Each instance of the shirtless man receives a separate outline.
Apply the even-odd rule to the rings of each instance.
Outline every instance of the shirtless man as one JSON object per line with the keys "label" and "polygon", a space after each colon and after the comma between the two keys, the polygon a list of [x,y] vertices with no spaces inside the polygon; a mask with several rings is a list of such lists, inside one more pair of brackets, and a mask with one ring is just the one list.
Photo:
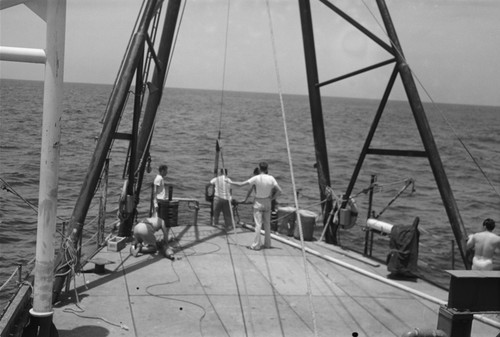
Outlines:
{"label": "shirtless man", "polygon": [[467,249],[474,249],[475,251],[473,259],[472,270],[493,270],[493,257],[496,250],[500,252],[500,237],[492,232],[495,227],[495,223],[493,219],[488,218],[483,221],[483,231],[481,232],[469,235],[467,243]]}
{"label": "shirtless man", "polygon": [[[173,254],[172,249],[168,245],[168,232],[169,228],[165,226],[165,221],[156,216],[154,217],[147,218],[135,225],[133,229],[133,234],[134,242],[130,248],[130,253],[135,257],[137,257],[139,253],[146,254],[155,254],[159,247],[161,249],[163,254],[168,258],[172,258]],[[155,234],[158,230],[162,230],[163,234],[163,240],[158,243]]]}

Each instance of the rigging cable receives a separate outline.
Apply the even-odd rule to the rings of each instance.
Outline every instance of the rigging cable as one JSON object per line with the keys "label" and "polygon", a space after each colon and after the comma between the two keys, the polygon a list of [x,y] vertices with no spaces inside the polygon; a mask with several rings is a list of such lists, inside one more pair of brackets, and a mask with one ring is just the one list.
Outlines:
{"label": "rigging cable", "polygon": [[[450,128],[453,133],[455,137],[460,143],[481,173],[484,178],[490,186],[496,195],[500,197],[500,193],[493,184],[489,177],[484,171],[477,160],[473,155],[465,143],[451,124],[442,110],[441,110],[419,78],[405,58],[401,50],[394,48],[394,49],[406,63],[412,74],[424,92],[443,119],[448,127]],[[388,35],[382,25],[377,18],[373,13],[366,3],[365,0],[361,0],[364,5],[384,34],[389,40],[394,47],[395,45],[392,39]]]}
{"label": "rigging cable", "polygon": [[[38,206],[37,206],[22,196],[9,184],[2,178],[0,176],[0,181],[2,182],[1,189],[2,189],[13,194],[25,202],[25,204],[29,207],[37,214],[38,214]],[[62,216],[57,216],[57,220],[58,219],[62,221],[66,221],[67,220],[61,217]]]}
{"label": "rigging cable", "polygon": [[443,119],[448,126],[452,131],[457,140],[459,141],[463,148],[467,153],[481,173],[482,175],[493,190],[496,195],[500,197],[500,193],[493,184],[491,180],[482,168],[474,155],[473,155],[468,147],[460,136],[456,130],[451,124],[442,110],[438,106],[430,95],[430,94],[426,89],[417,76],[415,75],[416,80],[420,85],[427,96],[440,114]]}
{"label": "rigging cable", "polygon": [[406,181],[405,180],[405,184],[400,190],[388,203],[374,218],[377,219],[385,212],[400,195],[411,185],[413,189],[412,191],[413,193],[414,187],[414,180],[411,178]]}
{"label": "rigging cable", "polygon": [[[240,288],[237,275],[237,269],[235,266],[234,257],[230,245],[228,233],[226,231],[226,244],[227,242],[229,256],[231,263],[237,294],[239,304],[242,317],[243,327],[245,332],[245,336],[249,336],[242,299]],[[238,248],[239,246],[237,239],[236,227],[235,224],[234,217],[231,205],[231,199],[229,205],[234,232],[234,237],[235,244]],[[247,301],[247,305],[249,303],[246,282],[244,275],[242,275],[243,284],[245,291],[245,297]],[[248,314],[251,316],[251,309]],[[254,322],[250,318],[250,323]],[[243,270],[240,272],[243,273]]]}
{"label": "rigging cable", "polygon": [[4,190],[13,194],[25,202],[25,204],[38,214],[38,207],[28,200],[20,195],[19,193],[12,188],[12,186],[7,183],[4,179],[0,177],[0,181],[2,182],[1,188]]}
{"label": "rigging cable", "polygon": [[220,108],[219,123],[218,134],[218,138],[220,141],[221,132],[222,118],[224,98],[225,84],[226,71],[227,57],[228,44],[229,26],[230,6],[230,2],[229,0],[227,1],[228,7],[227,5],[226,21],[225,44],[224,48],[223,67],[222,81],[221,88]]}
{"label": "rigging cable", "polygon": [[[216,143],[216,154],[214,168],[214,176],[217,177],[219,169],[219,156],[222,164],[222,169],[225,169],[223,154],[222,152],[221,139],[222,119],[224,102],[225,82],[226,72],[227,57],[228,43],[229,27],[230,5],[230,1],[228,0],[227,3],[226,22],[225,37],[224,48],[223,67],[223,71],[221,83],[220,109],[219,114],[219,122]],[[213,214],[213,199],[211,205],[211,211]]]}
{"label": "rigging cable", "polygon": [[[266,5],[269,22],[269,27],[270,31],[274,65],[276,76],[277,86],[280,102],[286,144],[290,170],[294,201],[295,207],[298,213],[299,208],[293,169],[293,165],[292,160],[286,122],[286,115],[284,107],[282,89],[277,57],[274,33],[273,29],[271,12],[270,9],[269,0],[266,0]],[[297,214],[297,218],[299,229],[303,262],[306,278],[308,298],[313,321],[314,333],[316,337],[318,336],[318,331],[315,312],[312,297],[312,293],[310,276],[308,270],[308,264],[304,244],[304,240],[301,220],[299,214]]]}
{"label": "rigging cable", "polygon": [[[227,4],[225,38],[223,65],[223,70],[221,87],[220,108],[219,119],[218,134],[216,142],[216,156],[214,174],[217,178],[218,174],[218,160],[220,156],[224,176],[226,177],[224,160],[221,142],[221,133],[224,102],[225,82],[228,46],[229,26],[229,20],[231,7],[230,5],[231,1],[227,0]],[[226,235],[226,239],[236,287],[237,291],[245,336],[249,334],[242,301],[238,279],[236,272],[237,268],[235,266],[234,260],[227,232]],[[228,200],[231,220],[233,227],[235,244],[239,247],[239,246],[234,215],[232,207],[232,198],[230,192]],[[246,298],[248,303],[248,293],[246,292]],[[246,291],[246,283],[243,285]],[[243,282],[245,282],[245,278],[243,276]],[[210,210],[213,211],[213,206]]]}
{"label": "rigging cable", "polygon": [[139,14],[137,17],[128,42],[124,56],[121,61],[117,75],[113,84],[113,87],[112,92],[109,96],[107,104],[103,114],[102,114],[101,118],[100,123],[103,123],[106,116],[106,113],[111,102],[111,98],[113,95],[114,90],[115,92],[116,85],[120,76],[120,75],[123,71],[123,66],[125,62],[125,56],[127,55],[128,51],[131,47],[132,41],[134,36],[134,32],[135,32],[139,22],[140,15],[143,11],[145,7],[146,0],[143,0],[143,1],[139,10]]}
{"label": "rigging cable", "polygon": [[223,170],[225,168],[223,156],[220,144],[221,139],[222,119],[224,102],[225,84],[227,58],[229,28],[230,4],[229,0],[227,2],[226,22],[225,37],[224,48],[223,67],[223,71],[221,85],[220,107],[219,116],[219,121],[217,137],[216,144],[216,154],[214,172],[214,176],[218,176],[218,161],[220,156],[221,161]]}

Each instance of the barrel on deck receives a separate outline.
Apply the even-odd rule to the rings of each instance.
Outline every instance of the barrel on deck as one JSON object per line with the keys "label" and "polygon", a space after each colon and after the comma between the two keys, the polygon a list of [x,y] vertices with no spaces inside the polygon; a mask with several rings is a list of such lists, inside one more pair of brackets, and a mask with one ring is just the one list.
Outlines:
{"label": "barrel on deck", "polygon": [[292,236],[294,232],[296,218],[295,207],[278,207],[278,233],[287,235]]}
{"label": "barrel on deck", "polygon": [[271,214],[271,231],[275,232],[278,231],[278,212],[276,209],[272,209]]}
{"label": "barrel on deck", "polygon": [[[299,210],[299,214],[301,222],[304,241],[312,241],[313,239],[314,229],[316,221],[317,214],[311,211],[305,210]],[[294,239],[300,239],[299,225],[297,221],[295,226],[294,235]]]}
{"label": "barrel on deck", "polygon": [[178,226],[178,215],[179,201],[167,200],[158,200],[158,216],[165,221],[165,227],[173,227]]}

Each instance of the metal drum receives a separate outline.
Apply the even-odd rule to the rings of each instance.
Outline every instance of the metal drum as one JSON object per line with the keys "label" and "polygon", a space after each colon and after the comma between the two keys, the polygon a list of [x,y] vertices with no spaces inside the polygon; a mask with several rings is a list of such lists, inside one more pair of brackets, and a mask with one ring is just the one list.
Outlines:
{"label": "metal drum", "polygon": [[[313,241],[314,227],[315,227],[317,214],[311,211],[305,210],[299,210],[299,214],[301,222],[304,241]],[[300,239],[299,225],[296,223],[294,234],[294,239]]]}
{"label": "metal drum", "polygon": [[178,215],[179,201],[165,200],[158,200],[158,216],[165,221],[165,227],[174,227],[178,225]]}
{"label": "metal drum", "polygon": [[278,207],[278,233],[290,236],[292,236],[294,231],[296,216],[295,207]]}

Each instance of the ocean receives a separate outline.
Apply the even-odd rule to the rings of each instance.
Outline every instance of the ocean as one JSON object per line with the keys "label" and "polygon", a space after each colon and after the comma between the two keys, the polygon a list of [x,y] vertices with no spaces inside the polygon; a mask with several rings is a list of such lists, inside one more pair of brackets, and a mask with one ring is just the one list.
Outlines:
{"label": "ocean", "polygon": [[[320,213],[320,204],[308,97],[298,95],[283,95],[285,123],[277,94],[214,91],[166,88],[159,110],[151,150],[152,171],[145,176],[146,183],[152,181],[161,163],[169,166],[167,181],[174,186],[173,197],[199,199],[201,206],[198,221],[205,224],[209,218],[209,208],[204,199],[205,186],[213,174],[216,140],[220,131],[223,159],[220,164],[227,168],[231,179],[238,181],[246,180],[260,161],[268,161],[270,174],[275,176],[284,192],[278,201],[280,207],[294,204],[290,163],[292,167],[300,208]],[[0,178],[10,186],[0,190],[0,287],[19,265],[31,264],[23,268],[25,273],[32,269],[35,250],[37,215],[26,203],[37,205],[38,194],[43,84],[39,82],[2,79],[0,83]],[[378,189],[374,196],[373,209],[378,214],[395,198],[409,177],[415,180],[415,188],[405,190],[383,213],[380,220],[395,224],[411,224],[416,216],[420,217],[420,237],[419,266],[422,274],[446,287],[447,277],[442,271],[453,268],[463,269],[458,247],[451,248],[454,237],[427,159],[367,155],[353,192],[359,212],[357,224],[349,230],[340,230],[341,246],[363,252],[365,233],[363,229],[367,215],[368,196],[363,191],[369,186],[372,175],[377,175]],[[463,220],[468,233],[480,231],[483,220],[488,217],[500,221],[500,107],[441,104],[424,104],[428,119]],[[65,89],[64,111],[62,125],[58,206],[58,230],[71,213],[102,126],[101,122],[112,87],[108,85],[66,83]],[[323,111],[332,186],[338,196],[345,191],[378,106],[377,100],[323,97]],[[392,101],[387,106],[372,143],[373,148],[422,150],[423,148],[408,102]],[[122,185],[123,163],[128,144],[122,140],[116,140],[111,159],[108,210],[115,208]],[[384,260],[389,250],[389,237],[374,235],[374,258]],[[130,131],[131,110],[128,106],[119,132]],[[5,287],[0,295],[0,309],[11,295],[14,285]],[[149,204],[149,196],[146,190],[139,206],[144,213]],[[244,199],[246,189],[234,188],[233,197],[238,200]],[[319,239],[322,231],[321,226],[315,230],[315,239]],[[500,255],[496,255],[495,268],[500,270]],[[285,129],[289,142],[290,156],[288,156]],[[500,223],[494,232],[499,233]],[[56,244],[61,236],[56,235]]]}

